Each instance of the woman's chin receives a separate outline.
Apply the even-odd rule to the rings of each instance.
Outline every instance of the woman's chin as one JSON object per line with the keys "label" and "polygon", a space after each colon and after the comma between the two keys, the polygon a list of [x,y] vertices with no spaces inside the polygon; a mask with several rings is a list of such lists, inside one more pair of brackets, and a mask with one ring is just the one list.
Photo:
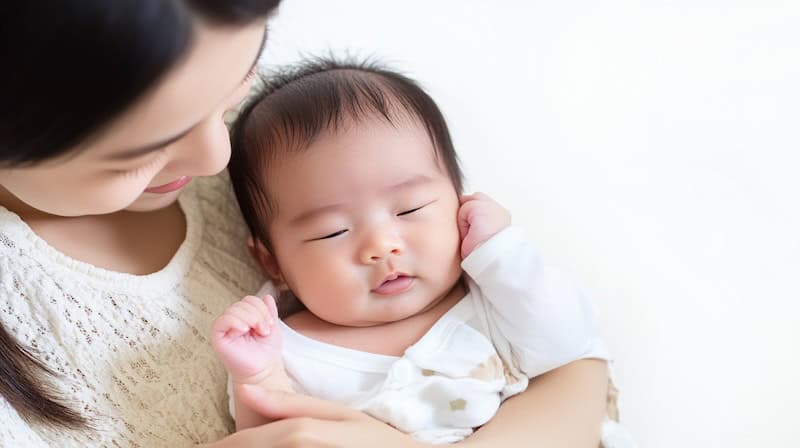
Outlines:
{"label": "woman's chin", "polygon": [[177,191],[164,194],[158,194],[144,193],[128,206],[124,208],[125,211],[136,212],[150,212],[165,208],[173,204],[179,198],[180,191]]}

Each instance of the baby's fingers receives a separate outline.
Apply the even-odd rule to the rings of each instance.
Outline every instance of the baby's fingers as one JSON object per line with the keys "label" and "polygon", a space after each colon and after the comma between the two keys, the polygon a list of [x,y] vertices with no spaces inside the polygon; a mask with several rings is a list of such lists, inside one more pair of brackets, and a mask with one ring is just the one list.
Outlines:
{"label": "baby's fingers", "polygon": [[248,296],[244,299],[250,304],[257,309],[264,322],[269,326],[274,325],[279,318],[276,302],[270,294],[266,294],[261,298],[254,296]]}
{"label": "baby's fingers", "polygon": [[477,206],[477,203],[473,201],[467,201],[463,202],[457,213],[457,223],[460,235],[462,239],[466,236],[472,223],[474,212]]}
{"label": "baby's fingers", "polygon": [[230,307],[225,313],[235,316],[244,322],[248,327],[248,331],[252,329],[258,334],[262,336],[265,336],[269,334],[271,325],[270,320],[271,318],[267,316],[262,316],[258,309],[253,305],[244,301],[240,301]]}
{"label": "baby's fingers", "polygon": [[254,296],[247,296],[242,301],[253,307],[258,316],[258,320],[255,326],[256,329],[263,335],[269,334],[269,328],[273,326],[277,316],[276,314],[271,312],[269,305],[261,298]]}
{"label": "baby's fingers", "polygon": [[277,306],[274,298],[270,294],[266,294],[261,300],[264,305],[268,308],[270,316],[274,319],[278,319],[279,315],[278,314]]}
{"label": "baby's fingers", "polygon": [[249,325],[234,315],[230,314],[226,312],[226,313],[216,319],[213,324],[212,329],[212,333],[215,339],[218,337],[237,337],[249,331],[250,329]]}
{"label": "baby's fingers", "polygon": [[459,197],[459,203],[462,205],[467,202],[478,199],[477,194],[478,193],[474,193],[472,194],[464,194]]}

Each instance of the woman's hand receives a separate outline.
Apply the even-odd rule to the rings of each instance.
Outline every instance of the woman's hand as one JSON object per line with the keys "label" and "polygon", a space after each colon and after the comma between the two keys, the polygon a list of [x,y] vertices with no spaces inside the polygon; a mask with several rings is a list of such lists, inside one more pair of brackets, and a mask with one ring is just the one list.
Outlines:
{"label": "woman's hand", "polygon": [[235,447],[240,448],[260,447],[289,448],[330,448],[337,447],[360,448],[373,448],[377,446],[384,448],[413,448],[425,446],[386,424],[370,418],[337,420],[339,421],[303,417],[283,420],[238,432],[213,445],[213,448]]}
{"label": "woman's hand", "polygon": [[256,401],[263,404],[257,410],[272,417],[280,417],[284,419],[272,423],[240,431],[210,445],[209,448],[225,448],[229,447],[248,448],[254,447],[295,448],[335,447],[372,448],[379,445],[383,448],[420,448],[426,446],[386,424],[345,406],[295,393],[264,391],[264,398]]}

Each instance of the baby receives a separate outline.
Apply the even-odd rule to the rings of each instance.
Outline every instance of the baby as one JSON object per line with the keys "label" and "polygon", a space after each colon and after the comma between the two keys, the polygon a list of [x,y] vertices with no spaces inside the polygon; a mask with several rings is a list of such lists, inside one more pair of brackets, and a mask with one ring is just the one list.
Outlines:
{"label": "baby", "polygon": [[[213,345],[231,376],[235,414],[238,429],[266,422],[253,405],[254,389],[290,390],[350,405],[429,443],[455,443],[492,418],[503,400],[527,389],[528,379],[580,358],[607,358],[596,331],[591,305],[574,281],[545,265],[521,229],[512,226],[509,212],[485,194],[462,195],[462,175],[444,118],[433,100],[411,79],[373,64],[316,59],[269,79],[240,115],[233,128],[233,158],[229,169],[240,206],[251,232],[250,251],[280,293],[281,320],[271,295],[249,296],[228,308],[213,326]],[[283,311],[294,299],[303,305],[292,313]]]}

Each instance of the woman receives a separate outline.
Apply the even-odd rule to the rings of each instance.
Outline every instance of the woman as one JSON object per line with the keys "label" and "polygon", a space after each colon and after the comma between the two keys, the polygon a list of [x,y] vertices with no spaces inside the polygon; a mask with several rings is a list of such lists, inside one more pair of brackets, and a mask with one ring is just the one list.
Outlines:
{"label": "woman", "polygon": [[[15,1],[1,6],[0,51],[5,65],[0,77],[0,341],[0,446],[91,446],[178,446],[210,442],[211,446],[374,446],[376,439],[388,446],[418,446],[409,437],[362,414],[333,405],[317,406],[309,416],[304,396],[290,396],[276,405],[281,421],[227,436],[233,427],[226,408],[224,368],[216,362],[207,339],[211,320],[229,303],[256,289],[261,280],[244,251],[245,233],[224,176],[213,176],[225,167],[231,150],[222,115],[239,103],[247,91],[249,74],[265,39],[265,22],[280,0],[85,0],[45,5]],[[542,376],[521,397],[508,401],[494,420],[462,444],[481,446],[595,446],[604,409],[606,378],[604,363],[582,360]]]}

